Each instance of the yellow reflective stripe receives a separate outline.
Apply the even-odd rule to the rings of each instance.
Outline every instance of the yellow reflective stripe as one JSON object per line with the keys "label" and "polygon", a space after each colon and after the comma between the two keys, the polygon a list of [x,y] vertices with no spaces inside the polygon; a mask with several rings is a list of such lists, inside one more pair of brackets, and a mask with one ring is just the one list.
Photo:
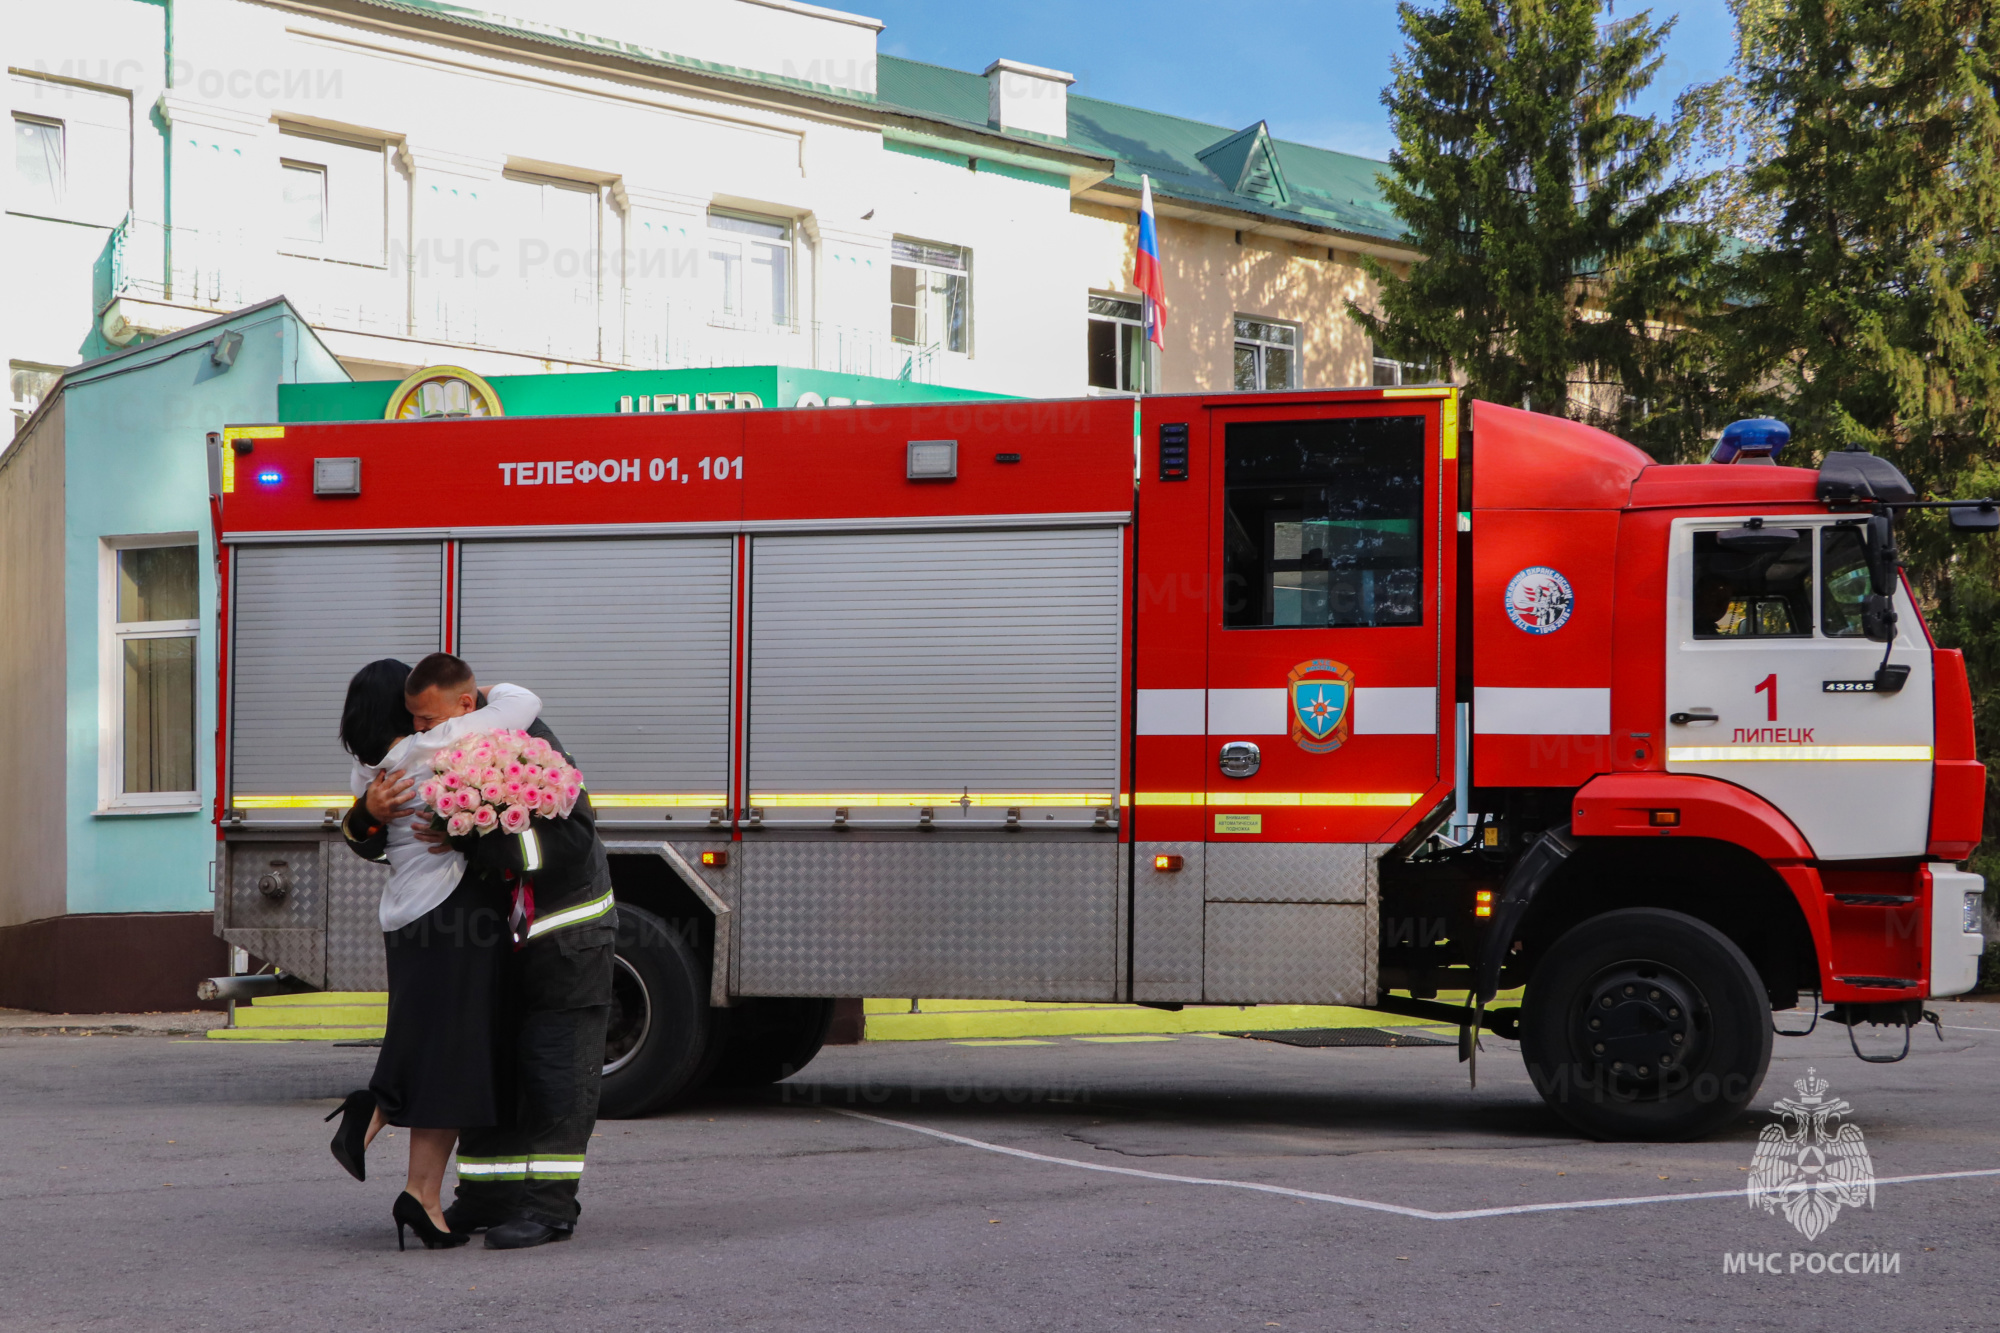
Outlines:
{"label": "yellow reflective stripe", "polygon": [[590,798],[596,808],[635,808],[654,807],[689,808],[700,807],[711,808],[728,804],[727,797],[720,794],[602,794],[593,791]]}
{"label": "yellow reflective stripe", "polygon": [[1073,792],[1067,793],[973,793],[867,793],[754,794],[748,799],[753,806],[776,808],[869,807],[937,807],[967,803],[980,807],[1066,807],[1111,805],[1118,799],[1110,793]]}
{"label": "yellow reflective stripe", "polygon": [[538,836],[531,827],[516,835],[520,840],[524,873],[539,870],[542,864],[542,860]]}
{"label": "yellow reflective stripe", "polygon": [[1422,793],[1386,792],[1143,792],[1136,793],[1135,804],[1142,806],[1278,807],[1383,807],[1404,808],[1415,804],[1422,798]]}
{"label": "yellow reflective stripe", "polygon": [[1448,398],[1455,392],[1453,388],[1441,386],[1404,388],[1400,387],[1387,387],[1382,390],[1382,398],[1387,399],[1430,398]]}
{"label": "yellow reflective stripe", "polygon": [[1458,403],[1455,395],[1446,398],[1441,407],[1441,459],[1448,461],[1455,460],[1458,456],[1457,446],[1458,440]]}
{"label": "yellow reflective stripe", "polygon": [[1933,747],[1918,745],[1846,745],[1824,746],[1790,745],[1744,745],[1705,747],[1669,747],[1667,756],[1670,763],[1739,762],[1806,762],[1851,761],[1930,762],[1933,758]]}
{"label": "yellow reflective stripe", "polygon": [[351,806],[355,798],[348,794],[330,795],[235,796],[228,803],[235,808],[250,809],[330,808]]}
{"label": "yellow reflective stripe", "polygon": [[530,939],[544,933],[600,917],[611,911],[614,905],[614,893],[609,891],[597,899],[538,918],[530,927],[527,933]]}

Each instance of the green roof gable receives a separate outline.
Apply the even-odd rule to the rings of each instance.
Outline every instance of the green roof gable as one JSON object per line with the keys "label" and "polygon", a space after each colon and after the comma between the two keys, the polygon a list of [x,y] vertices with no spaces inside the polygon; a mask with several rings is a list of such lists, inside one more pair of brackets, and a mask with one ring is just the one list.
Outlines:
{"label": "green roof gable", "polygon": [[[1388,168],[1380,161],[1274,138],[1262,123],[1240,130],[1072,94],[1068,99],[1068,146],[1113,157],[1117,165],[1111,182],[1136,191],[1143,172],[1160,196],[1392,241],[1402,240],[1402,227],[1382,197],[1375,177]],[[978,74],[885,55],[877,59],[877,101],[929,116],[983,125],[988,107],[987,81]]]}

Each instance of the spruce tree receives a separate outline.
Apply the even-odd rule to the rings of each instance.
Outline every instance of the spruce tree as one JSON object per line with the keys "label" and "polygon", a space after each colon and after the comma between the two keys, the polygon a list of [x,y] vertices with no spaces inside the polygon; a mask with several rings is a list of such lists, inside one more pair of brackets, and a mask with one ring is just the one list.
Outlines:
{"label": "spruce tree", "polygon": [[[1745,193],[1769,211],[1765,243],[1746,252],[1728,279],[1739,301],[1712,325],[1715,362],[1733,369],[1742,410],[1765,409],[1791,422],[1801,463],[1811,465],[1829,449],[1856,443],[1889,457],[1928,498],[1981,497],[2000,487],[2000,113],[1994,91],[2000,72],[2000,12],[1984,0],[1815,0],[1766,8],[1756,42],[1746,42],[1741,79],[1755,112],[1774,128],[1771,150],[1745,172]],[[1910,514],[1900,521],[1905,562],[1940,644],[1964,648],[1972,674],[1982,753],[1987,756],[2000,739],[2000,556],[1989,539],[1954,544],[1942,517]],[[2000,803],[1989,799],[1988,836],[2000,833]]]}
{"label": "spruce tree", "polygon": [[1442,0],[1433,8],[1399,5],[1407,46],[1383,95],[1398,138],[1383,189],[1421,258],[1402,274],[1377,261],[1368,266],[1381,288],[1379,313],[1353,310],[1381,354],[1428,365],[1441,377],[1463,376],[1478,396],[1555,414],[1644,427],[1660,410],[1680,353],[1663,334],[1662,313],[1684,298],[1704,256],[1702,235],[1667,225],[1694,198],[1692,185],[1672,175],[1688,131],[1624,109],[1656,74],[1671,21],[1655,25],[1647,12],[1599,25],[1599,0]]}

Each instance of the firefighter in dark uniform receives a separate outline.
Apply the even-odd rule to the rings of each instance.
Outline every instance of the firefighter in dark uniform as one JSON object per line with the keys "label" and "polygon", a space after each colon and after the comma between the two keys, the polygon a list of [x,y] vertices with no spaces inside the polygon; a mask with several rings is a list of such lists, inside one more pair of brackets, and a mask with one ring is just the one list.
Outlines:
{"label": "firefighter in dark uniform", "polygon": [[[470,878],[476,878],[511,915],[516,945],[508,966],[500,1024],[501,1124],[462,1130],[458,1145],[458,1185],[445,1219],[455,1232],[486,1231],[488,1248],[523,1248],[570,1238],[580,1213],[578,1190],[598,1109],[617,924],[607,856],[587,789],[565,819],[536,819],[520,834],[495,833],[460,841]],[[469,667],[455,657],[436,653],[413,668],[405,693],[419,730],[483,704]],[[364,796],[342,823],[352,850],[369,859],[381,859],[386,845],[385,821],[372,814]],[[539,719],[528,731],[561,752],[559,738]],[[565,763],[581,768],[565,750]]]}

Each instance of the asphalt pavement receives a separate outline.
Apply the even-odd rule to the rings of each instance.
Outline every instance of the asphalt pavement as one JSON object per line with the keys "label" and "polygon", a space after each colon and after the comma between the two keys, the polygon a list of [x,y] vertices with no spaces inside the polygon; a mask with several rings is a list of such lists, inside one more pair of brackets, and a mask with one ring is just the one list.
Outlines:
{"label": "asphalt pavement", "polygon": [[1304,1049],[1261,1040],[1197,1036],[1011,1044],[885,1043],[830,1049],[790,1083],[636,1122],[601,1123],[584,1183],[585,1217],[574,1241],[526,1252],[396,1250],[388,1207],[400,1184],[400,1140],[378,1140],[368,1184],[349,1180],[328,1156],[322,1115],[368,1076],[373,1050],[316,1044],[246,1045],[153,1036],[0,1035],[0,1329],[537,1330],[1150,1330],[1571,1329],[1992,1330],[2000,1291],[2000,1005],[1943,1005],[1947,1041],[1920,1030],[1904,1064],[1863,1065],[1840,1028],[1782,1041],[1759,1102],[1766,1106],[1816,1069],[1863,1133],[1877,1181],[1872,1204],[1845,1205],[1815,1240],[1743,1196],[1764,1112],[1696,1145],[1595,1144],[1572,1135],[1535,1098],[1511,1043],[1487,1039],[1475,1091],[1451,1049]]}

